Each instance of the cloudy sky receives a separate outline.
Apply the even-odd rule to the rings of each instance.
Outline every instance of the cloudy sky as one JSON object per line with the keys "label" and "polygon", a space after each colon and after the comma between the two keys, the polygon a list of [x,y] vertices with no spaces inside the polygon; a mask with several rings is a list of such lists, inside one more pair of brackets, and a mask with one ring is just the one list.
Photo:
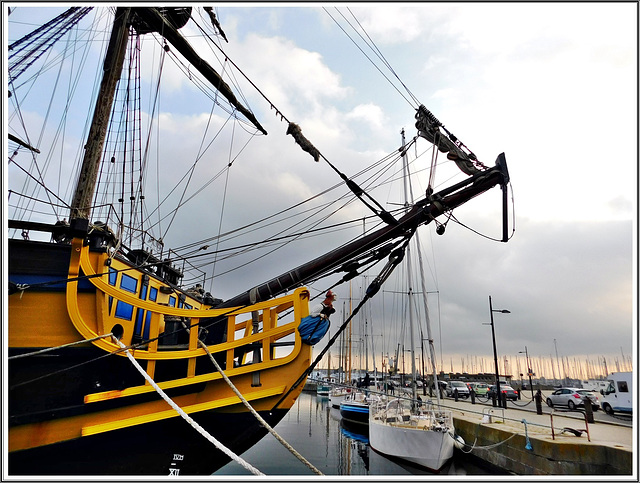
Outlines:
{"label": "cloudy sky", "polygon": [[[435,235],[433,224],[420,230],[427,279],[428,298],[436,348],[445,370],[471,369],[479,361],[491,373],[492,350],[489,295],[495,308],[511,310],[511,314],[494,314],[498,354],[516,359],[526,347],[531,357],[578,359],[606,357],[611,370],[615,359],[635,357],[636,342],[637,116],[637,5],[633,3],[380,3],[366,4],[224,5],[215,10],[229,42],[223,45],[229,56],[288,120],[298,123],[305,134],[331,163],[350,177],[400,147],[400,131],[405,128],[408,141],[415,136],[413,96],[430,110],[487,165],[492,166],[497,156],[504,151],[511,175],[510,210],[515,206],[515,232],[507,244],[488,239],[501,237],[501,193],[496,187],[453,213],[464,226],[451,221],[443,237]],[[165,239],[180,245],[188,238],[202,240],[274,212],[339,183],[341,179],[324,163],[316,163],[285,135],[286,125],[254,90],[242,88],[248,104],[269,133],[250,165],[239,164],[229,171],[226,187],[236,204],[226,203],[223,221],[211,214],[211,224],[198,221],[198,215],[217,203],[193,206]],[[254,269],[250,278],[231,274],[208,286],[217,297],[228,298],[316,256],[354,235],[340,232],[302,244]],[[186,86],[175,80],[173,101],[163,103],[178,142],[169,147],[177,161],[189,151],[190,129],[206,121],[209,112],[186,114],[194,106]],[[394,280],[366,312],[376,353],[392,352],[402,325],[387,296],[401,285]],[[400,187],[380,186],[372,193],[386,209],[397,209],[403,195]],[[360,219],[371,213],[359,203],[351,203],[329,222]],[[394,72],[368,51],[349,25],[362,27]],[[26,8],[18,8],[11,16],[15,33],[35,18]],[[423,196],[428,176],[424,170],[416,174],[414,196]],[[424,140],[412,154],[427,152],[421,163],[431,156]],[[331,283],[319,280],[311,288],[316,294]],[[349,288],[341,285],[339,303],[348,301]],[[353,281],[352,294],[358,296],[361,282]],[[334,315],[333,328],[339,325],[342,314]],[[375,277],[379,265],[366,275]]]}

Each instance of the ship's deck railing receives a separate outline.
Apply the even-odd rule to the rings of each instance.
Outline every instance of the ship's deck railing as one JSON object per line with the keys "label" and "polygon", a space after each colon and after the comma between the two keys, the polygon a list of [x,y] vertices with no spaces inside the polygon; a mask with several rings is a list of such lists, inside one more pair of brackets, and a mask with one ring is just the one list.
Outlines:
{"label": "ship's deck railing", "polygon": [[[298,356],[301,350],[302,342],[296,330],[301,319],[308,315],[309,291],[305,288],[298,288],[292,294],[248,306],[222,309],[200,308],[178,308],[152,301],[141,299],[138,294],[125,292],[115,284],[109,283],[108,274],[101,276],[96,269],[107,255],[99,253],[94,260],[90,257],[88,247],[83,245],[82,240],[76,239],[73,243],[69,274],[70,281],[82,274],[87,277],[96,288],[95,307],[89,308],[93,303],[81,303],[77,280],[67,283],[67,306],[70,318],[77,330],[88,340],[111,331],[124,345],[134,348],[133,353],[137,360],[146,361],[146,371],[152,378],[156,372],[156,365],[165,361],[187,360],[183,376],[159,383],[164,389],[208,381],[222,377],[216,370],[196,375],[196,360],[200,357],[208,357],[204,348],[199,347],[200,320],[204,318],[226,324],[226,340],[217,344],[207,345],[207,349],[220,363],[228,376],[259,371],[287,364]],[[113,317],[113,307],[119,301],[132,305],[133,309],[143,311],[149,324],[148,338],[142,345],[136,345],[133,338],[135,320],[124,321]],[[178,318],[189,334],[186,343],[170,348],[159,343],[167,320]],[[149,385],[126,388],[120,391],[108,391],[87,395],[85,403],[149,391]],[[118,344],[108,339],[98,339],[91,343],[106,351],[124,356]],[[287,317],[279,318],[285,311]],[[279,352],[280,347],[287,347]]]}

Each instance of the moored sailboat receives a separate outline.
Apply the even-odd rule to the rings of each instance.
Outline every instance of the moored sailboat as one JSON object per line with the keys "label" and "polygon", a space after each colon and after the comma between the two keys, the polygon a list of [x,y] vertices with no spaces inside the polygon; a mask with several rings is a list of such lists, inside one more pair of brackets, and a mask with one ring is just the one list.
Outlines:
{"label": "moored sailboat", "polygon": [[[10,166],[24,176],[10,176],[10,182],[33,181],[38,188],[27,193],[12,185],[8,249],[8,470],[10,475],[159,475],[210,474],[229,460],[221,445],[239,455],[267,433],[227,382],[226,375],[248,403],[273,427],[294,404],[312,367],[312,347],[301,338],[299,328],[309,313],[310,290],[305,286],[334,271],[351,276],[363,266],[389,259],[380,277],[371,284],[367,297],[373,297],[400,255],[398,251],[419,225],[427,224],[494,186],[506,186],[509,179],[503,155],[492,168],[475,166],[474,157],[440,131],[441,124],[424,106],[417,107],[417,129],[463,166],[468,178],[420,201],[400,219],[378,210],[383,226],[263,283],[249,283],[249,288],[223,302],[205,291],[198,276],[187,278],[187,271],[201,269],[192,262],[208,244],[184,245],[181,253],[165,248],[163,233],[153,236],[145,203],[153,192],[142,182],[153,141],[141,141],[144,131],[153,139],[153,125],[141,127],[140,83],[135,70],[147,65],[136,57],[148,36],[156,39],[162,56],[176,50],[187,77],[194,79],[214,106],[221,106],[226,117],[210,118],[220,129],[240,127],[256,135],[267,131],[210,64],[198,55],[179,31],[191,20],[192,7],[94,9],[113,21],[109,38],[98,41],[107,47],[95,100],[89,130],[74,137],[80,147],[78,157],[60,148],[60,157],[78,168],[59,168],[56,183],[45,182],[40,156],[54,156],[56,148],[45,150],[25,122],[34,118],[27,109],[28,98],[45,90],[36,86],[40,76],[22,77],[29,68],[38,68],[48,88],[58,85],[43,75],[52,66],[39,57],[75,27],[92,9],[72,8],[10,45],[9,86],[13,121],[9,125]],[[317,160],[320,156],[291,121],[286,128],[300,146]],[[70,112],[71,102],[58,103],[39,103],[61,114],[62,122],[78,121]],[[66,146],[72,138],[63,128],[52,140]],[[184,418],[164,401],[162,391],[191,419]],[[211,10],[206,10],[217,35],[224,36]],[[212,215],[187,213],[194,225]],[[64,181],[76,180],[74,193],[64,193]],[[200,430],[222,443],[213,450]],[[163,174],[182,153],[171,151]],[[345,182],[360,199],[363,191],[345,178]],[[78,30],[83,34],[103,32],[102,27]],[[218,138],[209,133],[202,145]],[[152,99],[148,108],[158,116]],[[240,245],[234,255],[248,248]],[[82,77],[70,79],[75,86]],[[117,189],[107,181],[118,181]]]}
{"label": "moored sailboat", "polygon": [[[429,401],[425,409],[418,400],[416,392],[417,384],[417,376],[415,363],[413,285],[410,248],[407,246],[408,304],[410,339],[411,369],[411,400],[398,398],[387,402],[378,403],[370,408],[369,417],[370,446],[380,453],[412,463],[434,471],[439,471],[453,456],[454,445],[458,441],[453,423],[452,411],[441,408],[439,391],[436,391],[437,405]],[[426,322],[434,387],[438,387],[438,383],[433,343],[426,299],[424,297]],[[403,162],[405,170],[409,170],[404,149]],[[419,253],[420,247],[416,233],[416,247]],[[426,288],[423,280],[422,292],[426,297]],[[403,148],[405,143],[403,130],[402,134]],[[421,265],[420,272],[424,273]],[[422,257],[418,258],[422,264]]]}

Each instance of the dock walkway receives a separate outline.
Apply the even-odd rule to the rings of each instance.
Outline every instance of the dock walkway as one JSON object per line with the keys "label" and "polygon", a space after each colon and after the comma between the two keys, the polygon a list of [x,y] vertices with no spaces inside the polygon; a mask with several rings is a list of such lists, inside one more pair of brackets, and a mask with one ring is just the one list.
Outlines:
{"label": "dock walkway", "polygon": [[[529,410],[510,405],[505,409],[486,404],[472,404],[467,400],[445,400],[443,404],[453,411],[456,431],[465,441],[463,451],[489,464],[519,475],[637,475],[637,463],[634,450],[637,440],[634,428],[628,425],[597,421],[593,423],[586,423],[583,412],[552,411],[553,418],[548,414],[537,414],[534,406]],[[576,430],[579,436],[570,431],[564,431],[565,427]]]}

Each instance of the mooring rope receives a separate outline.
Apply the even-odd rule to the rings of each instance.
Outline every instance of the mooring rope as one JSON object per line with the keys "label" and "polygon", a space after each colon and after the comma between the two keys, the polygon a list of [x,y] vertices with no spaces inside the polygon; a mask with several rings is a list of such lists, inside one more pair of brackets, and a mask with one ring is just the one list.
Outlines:
{"label": "mooring rope", "polygon": [[64,348],[86,343],[91,342],[112,336],[112,332],[108,334],[103,335],[90,339],[86,339],[54,347],[47,348],[33,352],[25,353],[12,356],[8,357],[8,360],[16,359],[26,357],[33,356],[44,353]]}
{"label": "mooring rope", "polygon": [[114,339],[120,346],[134,366],[164,400],[186,421],[203,436],[213,444],[216,448],[220,450],[243,467],[255,475],[264,476],[264,474],[234,453],[211,435],[186,413],[171,399],[163,391],[140,365],[131,354],[128,348],[119,340],[114,337]]}
{"label": "mooring rope", "polygon": [[470,447],[469,451],[465,451],[465,450],[461,448],[461,451],[466,454],[470,454],[474,449],[484,449],[486,450],[495,448],[505,443],[520,433],[514,433],[503,441],[494,444],[483,446],[476,446],[478,429],[481,425],[477,425],[476,429],[476,433],[474,443],[470,445],[465,442],[462,447]]}
{"label": "mooring rope", "polygon": [[315,473],[321,476],[325,475],[299,453],[276,432],[259,414],[249,403],[243,396],[224,372],[217,362],[213,357],[208,348],[203,342],[199,340],[199,344],[206,352],[209,356],[215,367],[229,386],[247,408],[266,429],[287,449],[306,466]]}

